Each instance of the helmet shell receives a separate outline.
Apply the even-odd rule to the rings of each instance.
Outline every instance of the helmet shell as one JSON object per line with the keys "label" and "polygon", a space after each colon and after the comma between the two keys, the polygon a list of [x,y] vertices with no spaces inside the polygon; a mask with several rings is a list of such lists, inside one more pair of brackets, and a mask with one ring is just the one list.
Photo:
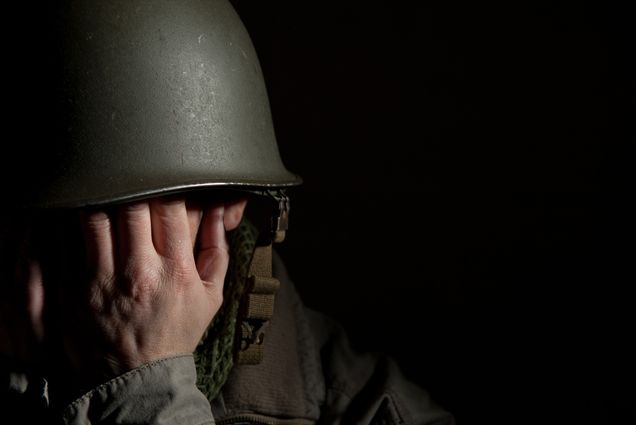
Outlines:
{"label": "helmet shell", "polygon": [[279,155],[266,88],[257,56],[247,32],[231,5],[225,0],[182,0],[178,1],[116,0],[103,1],[69,0],[48,7],[49,15],[43,28],[48,45],[48,76],[43,79],[48,86],[39,92],[40,104],[52,109],[47,129],[19,153],[32,161],[20,180],[20,192],[25,203],[39,207],[75,207],[111,203],[188,190],[216,187],[244,189],[282,188],[300,184],[300,178],[286,169]]}

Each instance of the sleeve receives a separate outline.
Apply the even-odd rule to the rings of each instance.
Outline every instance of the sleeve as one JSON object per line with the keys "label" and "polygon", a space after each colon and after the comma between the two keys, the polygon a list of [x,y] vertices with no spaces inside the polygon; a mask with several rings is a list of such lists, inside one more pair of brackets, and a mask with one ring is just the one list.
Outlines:
{"label": "sleeve", "polygon": [[196,387],[196,371],[193,355],[182,355],[152,362],[130,371],[97,387],[72,403],[63,411],[63,423],[67,425],[114,425],[137,424],[162,425],[199,425],[215,423],[208,400]]}

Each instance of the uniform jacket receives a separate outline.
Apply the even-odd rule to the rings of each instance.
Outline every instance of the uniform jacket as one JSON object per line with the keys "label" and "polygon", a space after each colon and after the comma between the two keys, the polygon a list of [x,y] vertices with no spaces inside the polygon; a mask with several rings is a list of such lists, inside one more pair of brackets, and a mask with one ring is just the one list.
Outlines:
{"label": "uniform jacket", "polygon": [[[207,424],[362,424],[376,425],[411,424],[450,425],[454,423],[453,416],[435,404],[424,390],[406,379],[392,360],[382,355],[355,352],[350,346],[343,331],[336,323],[303,305],[279,259],[275,257],[274,274],[282,283],[276,298],[275,313],[269,324],[264,342],[264,359],[259,365],[236,365],[218,398],[210,404],[196,386],[196,371],[192,355],[181,355],[149,363],[113,379],[92,390],[64,408],[59,416],[53,412],[44,413],[52,423],[57,415],[67,425],[108,424],[198,425]],[[0,420],[0,424],[25,423],[25,414],[37,411],[46,388],[32,383],[25,392],[25,385],[14,376],[11,384],[14,389],[2,393],[6,406],[5,419],[16,415],[13,423]]]}

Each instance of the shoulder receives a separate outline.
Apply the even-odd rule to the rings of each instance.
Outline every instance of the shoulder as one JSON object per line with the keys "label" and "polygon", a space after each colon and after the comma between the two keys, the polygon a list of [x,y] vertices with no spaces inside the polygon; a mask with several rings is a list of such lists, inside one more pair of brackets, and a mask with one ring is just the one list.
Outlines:
{"label": "shoulder", "polygon": [[220,407],[224,412],[215,413],[216,417],[236,415],[248,412],[272,418],[294,418],[301,423],[317,423],[332,424],[347,423],[370,424],[374,423],[393,424],[453,424],[452,416],[435,404],[426,391],[406,379],[393,360],[379,354],[357,352],[352,348],[342,327],[328,317],[305,306],[297,292],[280,257],[274,254],[274,275],[282,282],[276,297],[274,315],[265,333],[263,361],[258,365],[237,365],[224,389]]}

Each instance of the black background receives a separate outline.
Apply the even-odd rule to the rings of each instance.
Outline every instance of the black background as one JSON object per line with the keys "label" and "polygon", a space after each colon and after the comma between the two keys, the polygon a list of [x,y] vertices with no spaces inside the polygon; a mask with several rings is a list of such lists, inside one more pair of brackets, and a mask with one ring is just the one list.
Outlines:
{"label": "black background", "polygon": [[234,0],[234,4],[253,38],[266,78],[281,153],[289,169],[303,176],[305,184],[292,192],[291,225],[287,240],[278,248],[307,304],[340,319],[359,348],[388,352],[399,361],[407,375],[429,390],[436,400],[455,414],[459,423],[588,424],[614,423],[634,414],[632,306],[628,296],[632,278],[620,271],[631,257],[621,243],[627,235],[621,220],[631,193],[619,188],[629,162],[619,147],[627,139],[620,126],[631,114],[633,80],[630,60],[633,49],[632,21],[625,7],[578,1],[533,2],[275,1]]}

